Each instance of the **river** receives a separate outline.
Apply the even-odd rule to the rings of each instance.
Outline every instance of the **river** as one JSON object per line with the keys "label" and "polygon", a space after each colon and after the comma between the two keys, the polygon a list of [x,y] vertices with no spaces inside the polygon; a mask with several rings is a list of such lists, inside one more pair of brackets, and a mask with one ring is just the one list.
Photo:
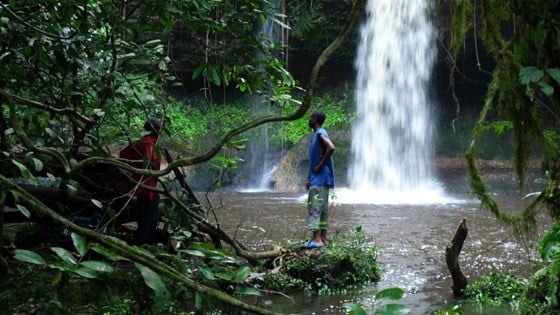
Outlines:
{"label": "river", "polygon": [[[351,204],[336,200],[331,207],[330,237],[335,237],[336,233],[348,233],[360,225],[366,237],[371,238],[371,244],[379,246],[378,262],[382,270],[382,279],[358,292],[345,295],[319,296],[296,294],[290,298],[278,296],[265,297],[265,304],[272,310],[287,313],[310,314],[347,314],[343,302],[358,302],[364,304],[369,313],[381,305],[372,298],[378,290],[391,287],[399,287],[405,290],[405,297],[398,302],[405,305],[415,314],[428,314],[432,310],[444,308],[446,301],[453,301],[451,289],[452,281],[445,262],[445,247],[450,242],[461,219],[465,218],[469,230],[460,258],[461,269],[470,282],[494,269],[526,277],[533,273],[539,258],[532,247],[534,240],[523,239],[511,228],[502,226],[490,213],[481,208],[479,201],[468,193],[465,176],[461,174],[447,174],[445,178],[452,202],[415,205]],[[209,198],[220,226],[243,243],[256,250],[266,250],[273,244],[288,241],[302,241],[310,237],[305,229],[306,221],[305,190],[295,193],[223,191],[210,193]],[[527,201],[507,191],[512,191],[511,182],[506,179],[494,197],[503,209],[517,212]],[[551,219],[539,218],[541,227],[546,228]]]}

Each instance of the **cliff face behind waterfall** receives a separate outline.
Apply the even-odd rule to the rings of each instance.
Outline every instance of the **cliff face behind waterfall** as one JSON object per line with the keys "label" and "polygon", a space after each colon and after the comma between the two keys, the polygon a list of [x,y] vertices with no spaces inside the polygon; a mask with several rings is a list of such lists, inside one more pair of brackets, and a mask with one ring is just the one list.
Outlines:
{"label": "cliff face behind waterfall", "polygon": [[[286,152],[277,170],[274,175],[274,190],[280,192],[305,192],[304,184],[307,176],[308,166],[308,152],[311,133]],[[334,156],[335,170],[335,188],[348,187],[347,169],[350,162],[351,146],[351,133],[348,131],[328,132],[336,148]],[[467,184],[466,160],[461,156],[450,157],[446,156],[438,156],[431,162],[439,177],[446,182],[452,182],[454,187],[462,187],[466,190]],[[488,160],[480,159],[478,162],[489,183],[502,183],[507,181],[511,182],[511,187],[503,187],[500,189],[517,189],[514,170],[511,161],[503,159],[492,159]],[[532,162],[528,183],[539,177],[540,171],[540,161],[536,160]],[[371,154],[375,154],[375,148],[371,148]],[[456,183],[452,181],[461,181],[461,183]]]}
{"label": "cliff face behind waterfall", "polygon": [[[300,142],[287,151],[274,175],[275,183],[274,188],[276,191],[289,192],[305,191],[305,183],[309,166],[308,163],[308,154],[311,137],[311,131],[308,136],[304,137]],[[329,135],[336,148],[334,155],[335,175],[335,186],[346,186],[347,182],[347,169],[349,160],[351,141],[351,136],[350,132],[333,132],[329,131]]]}

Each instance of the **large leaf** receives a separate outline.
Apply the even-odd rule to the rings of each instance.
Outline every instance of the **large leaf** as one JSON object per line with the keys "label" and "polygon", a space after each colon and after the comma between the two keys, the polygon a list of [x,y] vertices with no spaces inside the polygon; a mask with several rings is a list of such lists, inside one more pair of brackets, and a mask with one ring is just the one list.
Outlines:
{"label": "large leaf", "polygon": [[377,300],[381,299],[385,299],[398,300],[402,298],[404,294],[404,290],[400,288],[394,287],[396,288],[388,288],[380,291],[376,294],[375,299]]}
{"label": "large leaf", "polygon": [[90,268],[86,267],[80,267],[73,271],[77,274],[85,278],[92,279],[98,278],[97,277],[97,272],[94,270]]}
{"label": "large leaf", "polygon": [[546,96],[550,97],[554,92],[554,88],[550,85],[545,82],[539,82],[539,86],[541,90]]}
{"label": "large leaf", "polygon": [[250,269],[248,266],[244,266],[240,268],[239,268],[235,274],[233,278],[233,281],[237,283],[242,283],[249,277],[250,273]]}
{"label": "large leaf", "polygon": [[22,177],[27,180],[30,184],[37,185],[37,181],[36,179],[25,165],[17,161],[12,159],[11,161],[19,170]]}
{"label": "large leaf", "polygon": [[78,234],[74,233],[72,233],[71,236],[73,243],[74,246],[80,255],[80,256],[84,256],[87,251],[87,243],[86,239],[82,236]]}
{"label": "large leaf", "polygon": [[344,306],[349,312],[347,313],[350,315],[367,315],[363,305],[358,303],[345,303]]}
{"label": "large leaf", "polygon": [[550,68],[552,69],[547,69],[548,74],[559,84],[560,84],[560,69],[556,68]]}
{"label": "large leaf", "polygon": [[201,273],[206,279],[211,280],[215,280],[216,278],[212,270],[201,266],[198,268]]}
{"label": "large leaf", "polygon": [[155,291],[157,296],[169,296],[169,292],[166,287],[164,283],[159,275],[149,268],[141,264],[135,263],[136,268],[140,271],[146,285]]}
{"label": "large leaf", "polygon": [[43,169],[43,162],[40,160],[36,158],[32,158],[33,163],[35,168],[35,171],[39,172],[40,171]]}
{"label": "large leaf", "polygon": [[52,247],[51,250],[57,254],[62,260],[73,265],[74,265],[77,263],[76,259],[72,254],[72,253],[65,249],[60,247]]}
{"label": "large leaf", "polygon": [[41,256],[37,253],[33,251],[18,249],[17,249],[13,252],[15,252],[14,258],[20,261],[41,265],[45,265],[46,263],[42,256]]}
{"label": "large leaf", "polygon": [[233,274],[226,272],[219,272],[215,274],[216,278],[227,281],[232,281],[234,276]]}
{"label": "large leaf", "polygon": [[374,314],[377,315],[395,315],[406,314],[410,313],[410,308],[409,310],[406,306],[399,304],[388,304],[381,307],[382,308],[376,310]]}
{"label": "large leaf", "polygon": [[525,67],[520,70],[519,75],[520,82],[523,84],[527,84],[537,82],[542,79],[544,73],[540,70],[535,67]]}

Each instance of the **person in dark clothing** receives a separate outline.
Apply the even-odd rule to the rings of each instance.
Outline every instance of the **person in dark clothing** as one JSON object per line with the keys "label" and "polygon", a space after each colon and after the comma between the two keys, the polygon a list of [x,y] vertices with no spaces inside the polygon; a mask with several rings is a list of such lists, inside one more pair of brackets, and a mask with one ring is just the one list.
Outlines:
{"label": "person in dark clothing", "polygon": [[[159,204],[159,193],[142,186],[156,188],[158,183],[158,177],[149,176],[133,173],[131,176],[136,182],[133,193],[136,198],[136,215],[138,226],[134,236],[136,244],[151,244],[157,242],[157,225],[159,217],[158,202]],[[157,141],[161,130],[161,125],[156,119],[148,119],[144,125],[144,129],[150,133],[145,135],[132,144],[128,146],[120,152],[119,157],[126,160],[134,167],[137,168],[160,170],[160,159],[156,150]]]}

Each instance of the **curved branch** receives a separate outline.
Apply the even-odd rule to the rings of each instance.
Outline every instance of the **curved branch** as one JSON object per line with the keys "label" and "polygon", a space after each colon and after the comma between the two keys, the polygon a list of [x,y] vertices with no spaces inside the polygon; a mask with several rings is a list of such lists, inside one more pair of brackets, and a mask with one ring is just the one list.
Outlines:
{"label": "curved branch", "polygon": [[517,214],[511,215],[501,209],[494,199],[490,195],[480,173],[476,162],[477,142],[483,130],[483,124],[486,120],[486,117],[491,108],[498,87],[496,78],[495,76],[489,86],[484,106],[478,120],[475,125],[473,130],[469,147],[465,154],[469,184],[474,193],[479,197],[483,205],[487,207],[489,211],[495,215],[497,219],[504,223],[515,225],[525,224],[525,229],[532,229],[534,222],[531,218],[533,218],[536,211],[536,207],[542,200],[543,193],[527,206],[527,207]]}
{"label": "curved branch", "polygon": [[143,251],[129,245],[120,239],[98,233],[89,229],[81,227],[63,217],[36,199],[26,191],[0,174],[0,188],[15,192],[21,197],[20,202],[29,208],[34,210],[41,215],[48,217],[72,231],[96,241],[112,250],[116,253],[135,262],[137,262],[149,268],[170,279],[178,282],[196,291],[213,297],[223,302],[256,314],[279,314],[247,304],[219,290],[203,285],[188,277],[178,270],[157,260],[154,256],[150,255]]}
{"label": "curved branch", "polygon": [[71,168],[70,169],[70,164],[64,155],[60,152],[56,150],[48,148],[41,148],[34,145],[29,139],[26,134],[23,130],[19,125],[16,115],[15,106],[12,101],[10,97],[7,97],[9,103],[10,113],[10,122],[16,134],[24,146],[30,150],[38,153],[47,155],[52,157],[58,160],[62,165],[65,173],[69,173]]}
{"label": "curved branch", "polygon": [[3,3],[0,3],[0,4],[4,10],[5,9],[10,15],[23,24],[37,32],[43,35],[54,39],[63,40],[69,39],[74,35],[67,37],[63,37],[53,34],[47,32],[38,28],[37,27],[32,25],[26,21],[17,14],[10,9],[9,6]]}
{"label": "curved branch", "polygon": [[78,113],[75,109],[69,108],[56,108],[37,101],[32,100],[17,96],[4,91],[0,91],[0,95],[7,99],[11,102],[15,101],[24,105],[26,105],[42,110],[48,111],[48,112],[60,115],[65,115],[69,116],[74,117],[80,122],[88,124],[93,122],[92,120],[85,116]]}
{"label": "curved branch", "polygon": [[[322,67],[331,56],[341,45],[354,28],[357,18],[363,10],[367,0],[356,0],[350,13],[345,25],[339,34],[330,45],[325,48],[315,63],[310,74],[310,84],[301,106],[293,113],[289,115],[270,115],[258,118],[248,122],[228,132],[212,147],[205,153],[194,157],[178,159],[167,166],[164,170],[158,171],[145,171],[137,172],[144,175],[161,176],[170,173],[174,168],[190,166],[208,161],[218,153],[226,143],[236,136],[244,132],[269,122],[292,121],[301,118],[311,106],[312,98],[314,90],[317,86],[318,75]],[[107,159],[103,159],[92,157],[83,160],[75,166],[74,171],[94,163],[107,163]]]}

